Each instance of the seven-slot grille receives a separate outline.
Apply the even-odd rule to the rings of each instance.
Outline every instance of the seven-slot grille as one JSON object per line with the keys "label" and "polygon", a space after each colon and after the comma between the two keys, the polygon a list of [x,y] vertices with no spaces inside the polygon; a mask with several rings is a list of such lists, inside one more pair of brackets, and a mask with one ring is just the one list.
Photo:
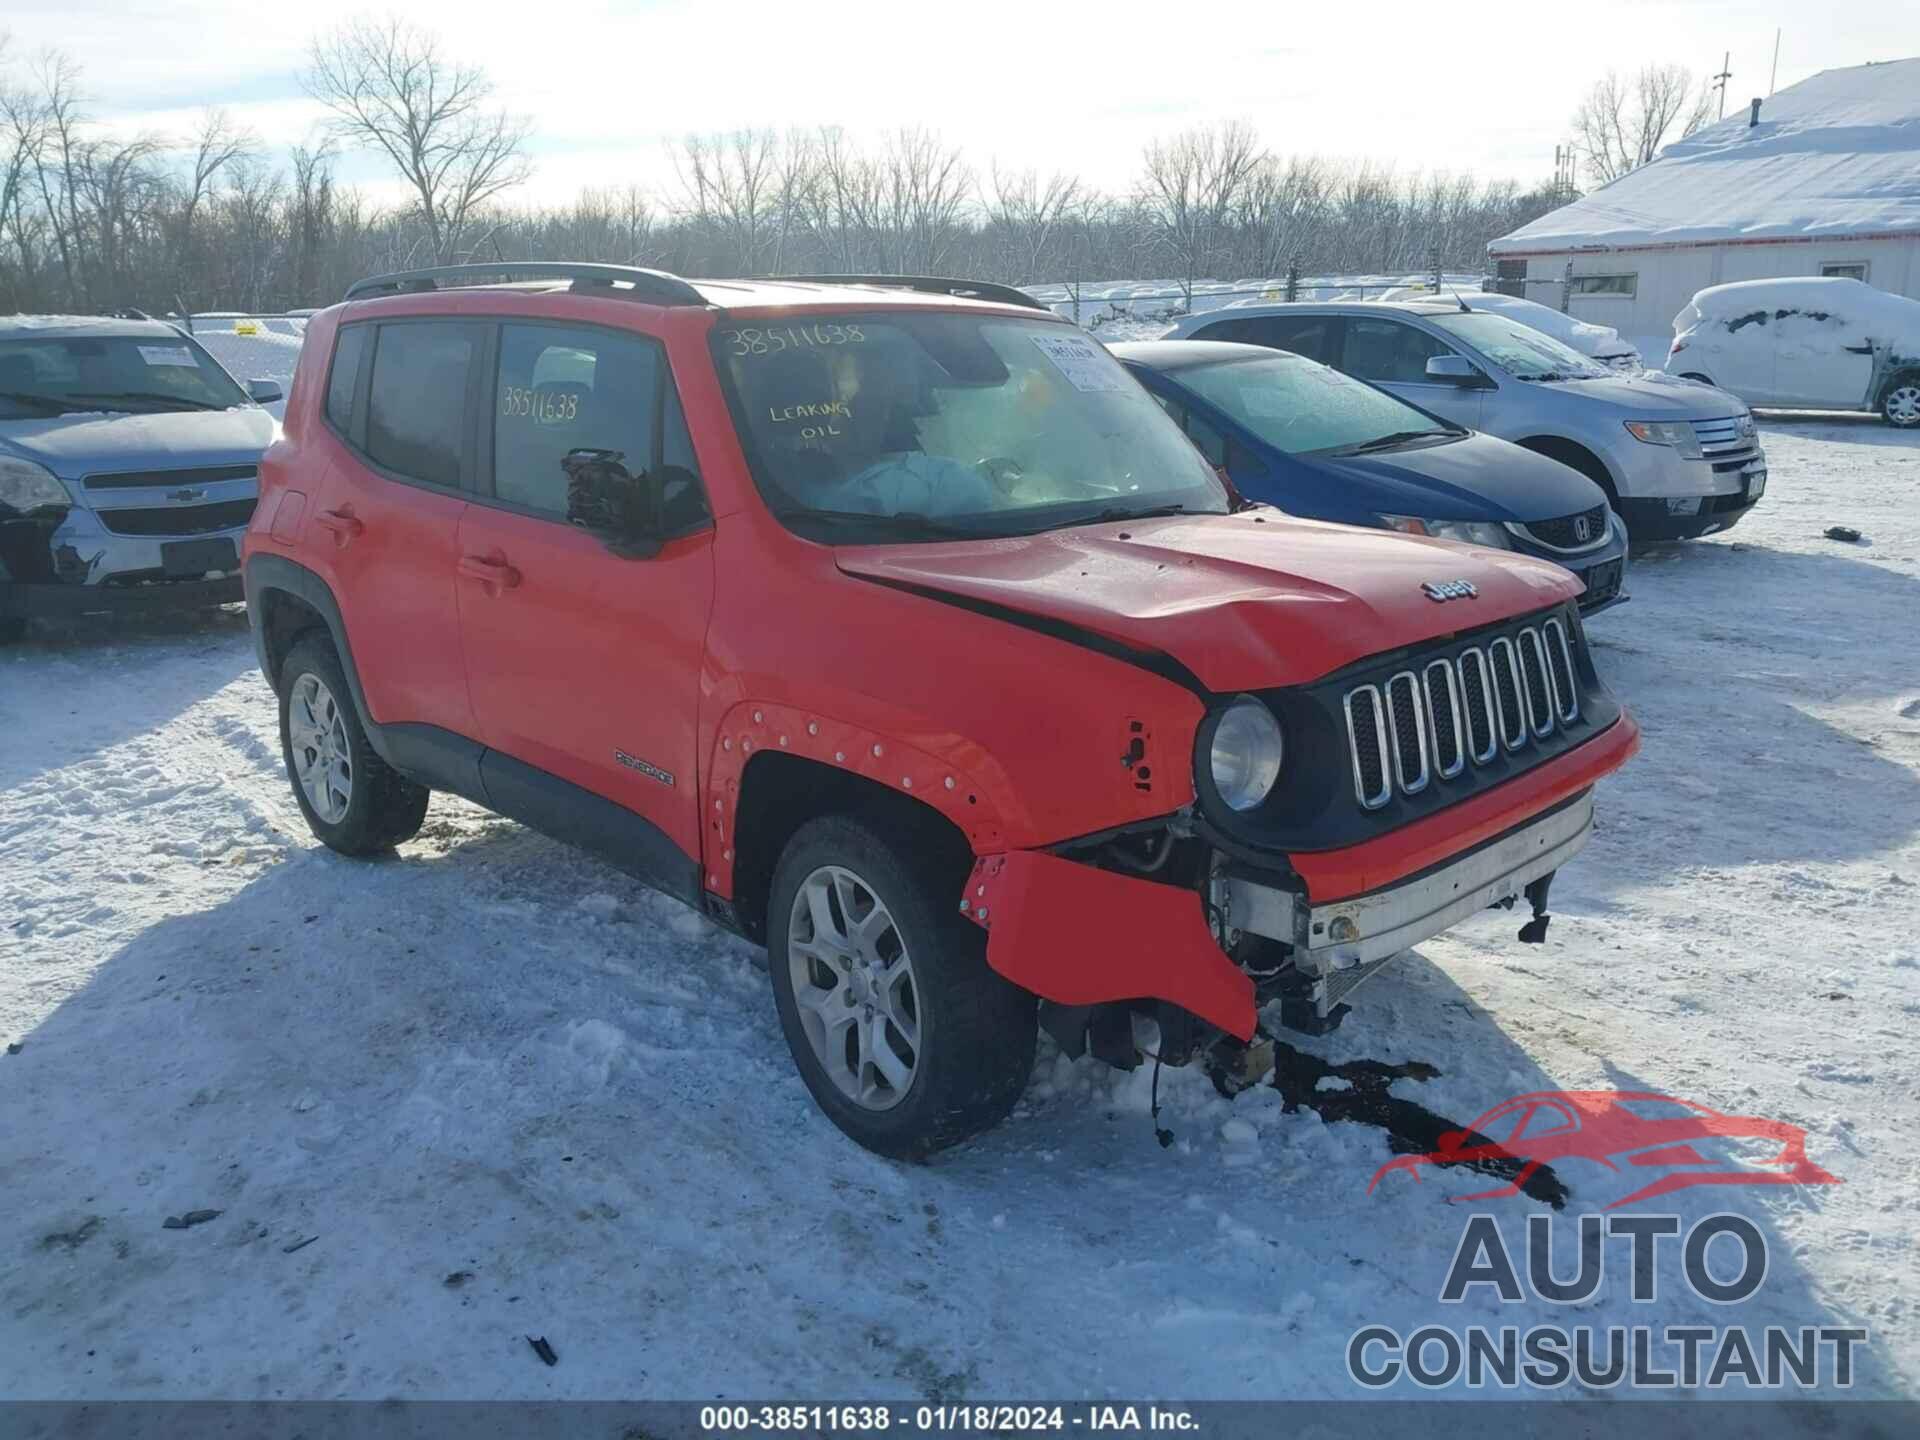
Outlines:
{"label": "seven-slot grille", "polygon": [[1485,766],[1503,751],[1516,752],[1579,719],[1580,697],[1569,632],[1558,616],[1393,675],[1384,685],[1364,684],[1347,692],[1344,703],[1356,797],[1365,809],[1379,809],[1397,793],[1417,795],[1434,779],[1453,780],[1471,765]]}

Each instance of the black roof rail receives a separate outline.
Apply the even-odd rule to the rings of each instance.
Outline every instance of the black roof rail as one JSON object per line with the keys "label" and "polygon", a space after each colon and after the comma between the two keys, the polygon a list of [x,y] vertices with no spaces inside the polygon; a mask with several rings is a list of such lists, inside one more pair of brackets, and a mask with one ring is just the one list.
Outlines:
{"label": "black roof rail", "polygon": [[609,295],[662,305],[706,305],[709,301],[687,281],[664,271],[608,264],[540,261],[495,262],[440,266],[373,276],[356,282],[347,289],[345,300],[475,286],[496,280],[543,279],[572,281],[576,289],[604,288]]}
{"label": "black roof rail", "polygon": [[769,282],[787,281],[814,284],[860,285],[909,290],[924,293],[995,302],[1051,312],[1051,307],[1013,286],[967,279],[888,275],[831,275],[813,274],[756,277]]}

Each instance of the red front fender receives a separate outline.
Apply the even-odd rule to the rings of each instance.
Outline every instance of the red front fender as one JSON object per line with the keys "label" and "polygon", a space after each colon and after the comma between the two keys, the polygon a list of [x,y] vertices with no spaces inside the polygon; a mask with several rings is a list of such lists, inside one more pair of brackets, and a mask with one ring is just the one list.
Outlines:
{"label": "red front fender", "polygon": [[1170,1002],[1244,1041],[1252,1038],[1255,1026],[1254,986],[1215,944],[1195,892],[1116,874],[1041,852],[1015,851],[981,858],[975,866],[964,897],[969,916],[988,930],[988,962],[998,974],[1045,999],[1076,1006],[1126,999],[1155,999]]}

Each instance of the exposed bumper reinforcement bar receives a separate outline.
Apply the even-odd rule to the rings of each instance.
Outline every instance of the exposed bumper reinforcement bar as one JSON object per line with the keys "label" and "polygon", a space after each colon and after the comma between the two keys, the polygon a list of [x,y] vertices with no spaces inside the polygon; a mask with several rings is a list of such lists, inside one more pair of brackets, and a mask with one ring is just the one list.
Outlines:
{"label": "exposed bumper reinforcement bar", "polygon": [[1555,871],[1585,845],[1593,828],[1593,796],[1590,790],[1569,803],[1491,841],[1460,858],[1412,878],[1366,894],[1314,905],[1291,893],[1230,872],[1225,881],[1228,924],[1293,946],[1293,966],[1317,982],[1316,999],[1322,1014],[1394,956],[1483,909],[1520,897],[1530,883]]}

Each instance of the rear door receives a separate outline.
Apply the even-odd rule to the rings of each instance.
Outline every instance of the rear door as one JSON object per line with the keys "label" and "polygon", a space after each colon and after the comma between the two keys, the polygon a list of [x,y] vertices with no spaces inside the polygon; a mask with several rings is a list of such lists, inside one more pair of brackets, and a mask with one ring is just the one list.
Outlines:
{"label": "rear door", "polygon": [[[700,855],[695,730],[701,662],[713,591],[712,527],[665,351],[656,341],[629,330],[513,321],[499,324],[490,345],[480,491],[460,523],[458,602],[470,688],[483,742],[521,765],[485,760],[487,789],[499,807],[582,843],[625,846],[624,860],[642,871],[677,858],[654,843],[662,836],[687,857]],[[577,523],[563,459],[580,449],[612,451],[633,474],[677,467],[666,495],[669,542],[651,558],[622,558]],[[567,787],[580,787],[619,809],[601,811]],[[628,826],[631,815],[647,822],[644,833]]]}
{"label": "rear door", "polygon": [[345,325],[338,332],[325,401],[325,424],[344,447],[338,450],[306,533],[313,536],[342,612],[349,644],[372,717],[382,724],[426,724],[471,737],[474,727],[461,648],[455,582],[460,520],[467,508],[466,487],[476,465],[468,417],[487,329],[474,323],[423,319]]}
{"label": "rear door", "polygon": [[1697,358],[1685,350],[1670,366],[1679,373],[1704,372],[1714,385],[1730,392],[1750,404],[1775,403],[1781,398],[1776,384],[1778,327],[1772,311],[1757,304],[1751,314],[1737,317],[1731,322],[1709,321],[1701,328],[1719,342]]}
{"label": "rear door", "polygon": [[1426,377],[1426,363],[1434,357],[1461,353],[1435,335],[1395,318],[1348,316],[1341,357],[1335,366],[1345,373],[1374,384],[1415,405],[1473,430],[1481,427],[1486,390],[1435,382]]}

